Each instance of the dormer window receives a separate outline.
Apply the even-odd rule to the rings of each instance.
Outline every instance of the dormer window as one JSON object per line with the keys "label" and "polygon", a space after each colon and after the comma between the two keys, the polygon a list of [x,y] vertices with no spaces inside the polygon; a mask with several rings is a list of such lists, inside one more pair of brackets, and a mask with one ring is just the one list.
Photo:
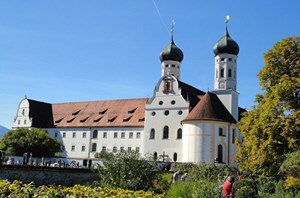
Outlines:
{"label": "dormer window", "polygon": [[72,113],[73,116],[78,115],[78,113],[81,111],[79,110],[76,111]]}
{"label": "dormer window", "polygon": [[101,115],[105,114],[108,109],[105,109],[101,111],[98,113]]}
{"label": "dormer window", "polygon": [[134,108],[128,111],[128,114],[132,114],[136,111],[137,107],[135,108]]}

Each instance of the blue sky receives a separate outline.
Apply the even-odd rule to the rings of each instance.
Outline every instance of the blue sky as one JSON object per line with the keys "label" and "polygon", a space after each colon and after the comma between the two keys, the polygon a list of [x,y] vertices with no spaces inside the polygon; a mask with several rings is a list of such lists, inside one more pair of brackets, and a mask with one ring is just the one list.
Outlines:
{"label": "blue sky", "polygon": [[255,95],[260,92],[260,88],[257,76],[258,71],[263,67],[263,54],[277,42],[286,37],[293,36],[299,36],[300,28],[300,1],[296,0],[260,0],[246,1],[236,0],[220,1],[189,0],[183,1],[173,0],[43,0],[11,0],[0,2],[0,125],[10,128],[20,101],[25,95],[32,99],[51,103],[130,98],[151,97],[156,83],[160,77],[161,64],[159,60],[159,53],[170,42],[170,34],[171,20],[175,20],[174,40],[177,46],[181,48],[184,54],[181,70],[181,80],[204,91],[213,90],[214,64],[214,55],[212,49],[214,45],[223,35],[225,31],[225,16],[230,15],[229,32],[232,38],[239,44],[240,48],[238,63],[238,90],[240,94],[239,101],[240,106],[250,109],[254,104]]}

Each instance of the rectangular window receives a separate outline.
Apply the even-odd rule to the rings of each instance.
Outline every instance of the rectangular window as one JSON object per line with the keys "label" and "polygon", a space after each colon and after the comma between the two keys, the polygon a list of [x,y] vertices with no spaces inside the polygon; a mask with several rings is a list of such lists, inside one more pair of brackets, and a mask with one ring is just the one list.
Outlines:
{"label": "rectangular window", "polygon": [[63,138],[66,138],[66,134],[67,133],[63,132]]}
{"label": "rectangular window", "polygon": [[72,145],[71,150],[71,151],[75,151],[75,145]]}
{"label": "rectangular window", "polygon": [[132,139],[133,137],[133,132],[130,132],[129,135],[129,139]]}
{"label": "rectangular window", "polygon": [[18,125],[20,125],[21,121],[22,120],[18,120]]}
{"label": "rectangular window", "polygon": [[107,138],[107,132],[104,132],[103,134],[103,138]]}
{"label": "rectangular window", "polygon": [[55,138],[59,137],[58,136],[58,132],[55,132]]}
{"label": "rectangular window", "polygon": [[102,146],[102,151],[106,151],[106,146]]}
{"label": "rectangular window", "polygon": [[83,132],[82,137],[82,138],[86,138],[86,132]]}
{"label": "rectangular window", "polygon": [[24,125],[26,125],[26,120],[27,122],[26,118],[24,121]]}
{"label": "rectangular window", "polygon": [[116,132],[114,132],[114,138],[118,138],[118,133]]}
{"label": "rectangular window", "polygon": [[219,77],[224,77],[224,69],[221,69],[221,76]]}
{"label": "rectangular window", "polygon": [[72,135],[73,138],[76,138],[76,132],[73,132]]}
{"label": "rectangular window", "polygon": [[124,146],[120,147],[120,152],[124,152],[124,147],[122,147]]}
{"label": "rectangular window", "polygon": [[228,77],[231,77],[232,75],[232,70],[230,68],[228,71]]}
{"label": "rectangular window", "polygon": [[138,147],[136,147],[136,152],[139,153],[140,152],[140,148]]}
{"label": "rectangular window", "polygon": [[116,153],[117,151],[117,147],[115,145],[113,148],[113,153]]}
{"label": "rectangular window", "polygon": [[122,132],[121,134],[121,138],[124,139],[125,137],[125,132]]}
{"label": "rectangular window", "polygon": [[85,151],[85,146],[82,146],[82,147],[81,151]]}
{"label": "rectangular window", "polygon": [[140,132],[137,132],[136,134],[136,138],[139,139],[140,139]]}
{"label": "rectangular window", "polygon": [[131,152],[132,148],[130,147],[128,147],[128,152]]}
{"label": "rectangular window", "polygon": [[223,128],[220,127],[219,130],[219,136],[225,136],[225,134]]}
{"label": "rectangular window", "polygon": [[232,129],[232,144],[236,143],[235,142],[235,129]]}

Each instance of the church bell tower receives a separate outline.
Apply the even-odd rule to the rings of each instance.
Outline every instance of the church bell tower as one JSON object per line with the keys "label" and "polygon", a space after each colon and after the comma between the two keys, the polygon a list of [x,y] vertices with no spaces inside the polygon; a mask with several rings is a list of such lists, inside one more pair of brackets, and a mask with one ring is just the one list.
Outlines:
{"label": "church bell tower", "polygon": [[238,103],[237,80],[237,61],[239,50],[239,46],[230,36],[228,32],[228,27],[229,17],[228,15],[225,21],[226,23],[226,28],[224,36],[215,44],[213,50],[215,57],[215,65],[214,88],[214,92],[220,99],[234,118],[238,121]]}

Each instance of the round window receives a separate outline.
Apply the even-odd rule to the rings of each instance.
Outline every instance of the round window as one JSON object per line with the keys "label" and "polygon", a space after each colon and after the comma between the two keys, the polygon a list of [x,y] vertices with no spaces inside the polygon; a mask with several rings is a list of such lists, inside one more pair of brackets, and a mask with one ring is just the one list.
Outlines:
{"label": "round window", "polygon": [[179,110],[178,113],[178,115],[182,115],[183,111],[182,113],[182,110]]}
{"label": "round window", "polygon": [[156,114],[154,111],[150,114],[153,116],[157,115]]}
{"label": "round window", "polygon": [[166,116],[169,115],[169,110],[166,110],[164,113]]}
{"label": "round window", "polygon": [[174,100],[172,100],[171,103],[173,105],[177,102]]}
{"label": "round window", "polygon": [[163,103],[163,101],[159,101],[159,105],[162,105]]}

